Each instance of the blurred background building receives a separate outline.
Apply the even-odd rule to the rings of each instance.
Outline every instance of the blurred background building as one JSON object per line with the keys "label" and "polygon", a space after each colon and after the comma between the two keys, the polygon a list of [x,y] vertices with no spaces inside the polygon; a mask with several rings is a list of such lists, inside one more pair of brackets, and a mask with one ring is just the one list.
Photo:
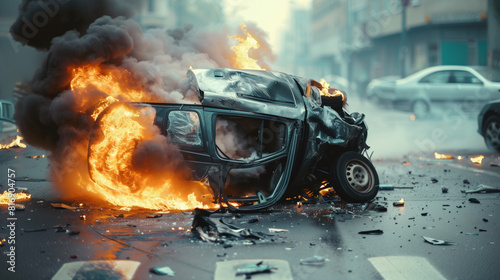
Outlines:
{"label": "blurred background building", "polygon": [[333,75],[340,76],[350,81],[351,90],[355,85],[361,94],[371,79],[387,76],[405,76],[427,67],[437,65],[481,65],[499,68],[499,19],[500,1],[495,0],[359,0],[311,0],[310,31],[312,39],[309,45],[309,58],[314,64],[313,76],[322,77]]}

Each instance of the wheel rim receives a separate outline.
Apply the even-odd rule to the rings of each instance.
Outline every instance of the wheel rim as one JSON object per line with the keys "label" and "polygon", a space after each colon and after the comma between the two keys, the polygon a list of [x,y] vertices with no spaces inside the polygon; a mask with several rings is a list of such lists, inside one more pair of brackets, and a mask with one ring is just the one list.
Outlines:
{"label": "wheel rim", "polygon": [[498,151],[500,148],[500,123],[496,122],[497,121],[492,121],[487,125],[485,133],[485,137],[487,144],[491,147],[492,147]]}
{"label": "wheel rim", "polygon": [[416,101],[413,106],[413,111],[416,116],[421,116],[425,115],[428,111],[428,107],[426,103],[422,101]]}
{"label": "wheel rim", "polygon": [[346,169],[346,177],[348,182],[353,189],[357,192],[362,193],[366,193],[370,191],[374,186],[374,176],[372,171],[367,165],[362,162],[355,160],[348,162]]}

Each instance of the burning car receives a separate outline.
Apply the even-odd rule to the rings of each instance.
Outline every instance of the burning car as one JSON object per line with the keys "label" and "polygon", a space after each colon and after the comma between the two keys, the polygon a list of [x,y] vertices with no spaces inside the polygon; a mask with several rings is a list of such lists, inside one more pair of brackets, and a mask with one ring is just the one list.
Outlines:
{"label": "burning car", "polygon": [[[215,201],[233,210],[248,211],[261,209],[271,206],[287,195],[298,193],[305,188],[319,191],[321,187],[332,186],[338,195],[347,202],[365,202],[374,198],[378,191],[379,179],[373,164],[362,154],[369,148],[366,143],[367,129],[363,114],[346,112],[343,108],[344,95],[322,96],[321,92],[329,91],[318,82],[282,73],[262,70],[218,69],[192,69],[188,71],[191,90],[197,93],[200,104],[136,103],[141,107],[153,107],[155,112],[154,123],[171,142],[177,145],[192,171],[193,179],[208,185],[213,192]],[[97,119],[96,128],[107,109]],[[92,156],[89,148],[89,158]]]}

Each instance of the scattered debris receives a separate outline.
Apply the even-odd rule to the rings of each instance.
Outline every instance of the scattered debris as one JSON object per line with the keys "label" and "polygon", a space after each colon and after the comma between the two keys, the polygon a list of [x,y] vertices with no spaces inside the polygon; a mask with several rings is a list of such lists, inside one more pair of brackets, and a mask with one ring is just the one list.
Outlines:
{"label": "scattered debris", "polygon": [[51,203],[52,206],[57,209],[65,209],[74,210],[78,208],[76,207],[70,206],[63,203]]}
{"label": "scattered debris", "polygon": [[86,220],[86,215],[80,215],[80,220]]}
{"label": "scattered debris", "polygon": [[362,231],[358,232],[358,234],[371,235],[379,235],[383,234],[383,231],[379,229],[374,230]]}
{"label": "scattered debris", "polygon": [[[192,234],[197,234],[202,241],[210,242],[223,243],[222,237],[227,238],[232,238],[233,240],[250,239],[257,240],[265,238],[265,234],[253,232],[251,229],[241,228],[235,226],[225,222],[221,219],[218,221],[210,219],[209,217],[212,213],[203,209],[196,208],[194,211],[194,215],[191,230]],[[254,242],[243,245],[251,245],[255,244]]]}
{"label": "scattered debris", "polygon": [[474,198],[469,198],[469,202],[479,204],[480,202],[478,199]]}
{"label": "scattered debris", "polygon": [[253,218],[249,220],[248,223],[255,223],[259,221],[259,218]]}
{"label": "scattered debris", "polygon": [[430,237],[422,236],[425,241],[431,244],[436,245],[452,245],[456,244],[456,243],[448,241],[441,240]]}
{"label": "scattered debris", "polygon": [[448,190],[448,188],[443,186],[441,189],[442,193],[448,193],[449,188]]}
{"label": "scattered debris", "polygon": [[478,235],[478,233],[466,233],[466,235]]}
{"label": "scattered debris", "polygon": [[485,218],[483,218],[484,223],[485,222],[489,222],[489,220]]}
{"label": "scattered debris", "polygon": [[487,230],[485,229],[479,229],[480,232],[487,232]]}
{"label": "scattered debris", "polygon": [[69,235],[76,235],[80,234],[80,231],[74,231],[66,230],[66,233]]}
{"label": "scattered debris", "polygon": [[70,256],[71,259],[76,259],[78,257],[75,253],[75,255]]}
{"label": "scattered debris", "polygon": [[379,186],[379,190],[387,190],[404,189],[415,189],[412,187],[396,187],[392,185],[384,184],[380,184]]}
{"label": "scattered debris", "polygon": [[393,202],[393,206],[397,207],[401,207],[404,206],[404,200],[402,197],[399,201],[395,202]]}
{"label": "scattered debris", "polygon": [[118,215],[114,215],[116,219],[117,218],[124,218],[124,214],[120,214]]}
{"label": "scattered debris", "polygon": [[164,275],[175,276],[175,273],[170,267],[166,266],[164,267],[153,267],[150,269],[150,273],[151,272],[158,275]]}
{"label": "scattered debris", "polygon": [[157,218],[162,217],[162,214],[158,213],[149,213],[151,214],[147,214],[146,217],[147,218]]}
{"label": "scattered debris", "polygon": [[481,184],[479,184],[477,189],[473,190],[461,191],[464,193],[496,193],[500,192],[500,188],[496,188],[489,186]]}
{"label": "scattered debris", "polygon": [[287,232],[290,230],[285,229],[273,228],[269,228],[269,232],[274,233]]}
{"label": "scattered debris", "polygon": [[440,182],[435,178],[433,178],[431,179],[432,183],[435,183]]}
{"label": "scattered debris", "polygon": [[464,179],[463,182],[465,184],[470,184],[470,183],[469,179]]}
{"label": "scattered debris", "polygon": [[[229,260],[225,259],[225,260],[217,262],[215,271],[214,280],[244,279],[267,279],[271,280],[286,279],[293,279],[290,266],[286,260],[274,259],[245,259]],[[260,274],[265,273],[267,274]]]}
{"label": "scattered debris", "polygon": [[427,212],[423,212],[422,214],[421,212],[421,216],[427,216],[429,214]]}
{"label": "scattered debris", "polygon": [[303,265],[312,265],[314,266],[323,265],[330,260],[326,258],[321,256],[315,256],[317,255],[308,258],[300,259],[300,264]]}
{"label": "scattered debris", "polygon": [[15,211],[24,211],[25,209],[25,205],[21,204],[15,204]]}
{"label": "scattered debris", "polygon": [[262,260],[256,264],[242,265],[244,266],[237,267],[236,272],[236,276],[241,275],[251,275],[261,273],[269,273],[273,270],[277,269],[277,267],[272,266],[268,264],[264,264]]}

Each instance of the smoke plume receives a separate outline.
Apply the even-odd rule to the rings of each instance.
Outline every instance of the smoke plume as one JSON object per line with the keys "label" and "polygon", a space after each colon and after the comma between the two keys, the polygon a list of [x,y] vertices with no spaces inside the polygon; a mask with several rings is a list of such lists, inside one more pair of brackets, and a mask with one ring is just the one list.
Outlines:
{"label": "smoke plume", "polygon": [[[15,118],[19,128],[28,144],[48,150],[51,154],[51,178],[55,185],[76,196],[91,185],[88,175],[87,158],[90,133],[95,122],[92,113],[109,96],[124,101],[187,103],[198,103],[195,93],[190,90],[186,73],[189,68],[208,68],[231,67],[232,51],[228,28],[197,30],[188,25],[183,28],[167,30],[155,29],[143,31],[137,22],[129,18],[133,15],[131,1],[100,0],[88,1],[65,1],[61,0],[33,1],[22,1],[18,18],[11,28],[11,33],[19,42],[47,51],[45,59],[32,80],[33,93],[20,100],[16,105]],[[144,183],[131,182],[129,192],[140,192],[143,184],[152,183],[159,174],[169,173],[185,179],[188,173],[184,168],[180,151],[155,127],[146,125],[143,131],[146,138],[131,139],[139,142],[129,161],[130,166],[126,171],[151,174]],[[99,76],[111,75],[118,85],[109,91],[95,85],[82,88],[72,88],[75,75],[83,69],[97,69]],[[145,94],[138,101],[124,94],[126,88]],[[263,47],[267,49],[254,54],[262,58],[272,58],[268,44],[264,42]],[[248,28],[264,39],[265,33],[253,25]],[[85,74],[78,79],[86,79]]]}

